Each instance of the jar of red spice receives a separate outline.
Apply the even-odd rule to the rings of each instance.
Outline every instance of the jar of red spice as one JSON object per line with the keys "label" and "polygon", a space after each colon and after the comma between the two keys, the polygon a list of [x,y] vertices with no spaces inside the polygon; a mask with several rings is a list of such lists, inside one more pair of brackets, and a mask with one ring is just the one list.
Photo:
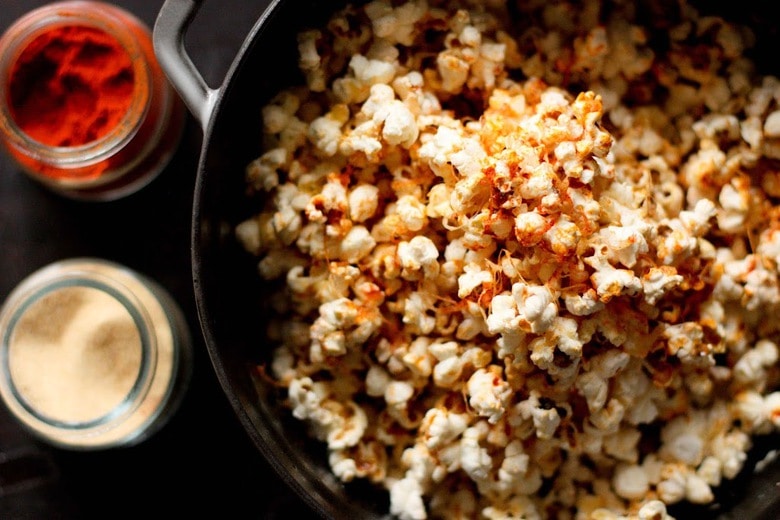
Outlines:
{"label": "jar of red spice", "polygon": [[61,1],[35,9],[19,19],[0,37],[0,134],[10,154],[31,177],[66,197],[84,200],[112,200],[132,193],[145,186],[159,174],[173,155],[181,137],[186,113],[183,104],[168,82],[155,57],[150,29],[134,15],[114,5],[96,1]]}

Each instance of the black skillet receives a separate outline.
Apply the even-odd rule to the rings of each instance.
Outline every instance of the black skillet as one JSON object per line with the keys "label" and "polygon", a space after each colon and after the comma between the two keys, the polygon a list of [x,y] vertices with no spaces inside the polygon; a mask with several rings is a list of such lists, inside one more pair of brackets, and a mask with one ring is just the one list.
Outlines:
{"label": "black skillet", "polygon": [[[254,212],[245,194],[243,172],[247,163],[259,154],[261,126],[261,107],[284,86],[303,82],[297,70],[296,33],[300,28],[321,26],[328,16],[345,2],[325,1],[272,1],[251,29],[219,88],[209,88],[185,50],[184,35],[202,3],[197,0],[168,0],[163,4],[154,28],[155,50],[164,70],[204,132],[193,205],[192,226],[192,268],[194,289],[203,335],[217,377],[238,418],[253,442],[285,481],[321,517],[331,519],[369,519],[389,518],[387,494],[362,483],[343,485],[329,471],[323,445],[308,438],[300,422],[290,417],[289,411],[281,406],[279,390],[256,376],[255,365],[267,359],[272,347],[263,336],[265,317],[262,308],[271,290],[260,281],[254,261],[238,246],[232,234],[233,226]],[[777,437],[762,439],[742,475],[717,491],[718,508],[671,507],[677,519],[691,518],[780,519],[780,464],[775,463],[759,474],[751,474],[751,468],[759,457],[774,447]],[[749,1],[729,6],[731,12],[724,15],[751,24],[766,41],[764,56],[755,57],[764,65],[774,66],[772,54],[776,38],[770,2]],[[638,1],[647,17],[670,6],[671,1]]]}

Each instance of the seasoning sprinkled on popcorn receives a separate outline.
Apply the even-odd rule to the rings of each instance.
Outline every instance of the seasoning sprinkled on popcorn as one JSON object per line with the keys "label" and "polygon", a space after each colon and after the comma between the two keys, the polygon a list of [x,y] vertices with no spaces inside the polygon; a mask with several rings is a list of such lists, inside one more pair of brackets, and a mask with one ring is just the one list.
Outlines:
{"label": "seasoning sprinkled on popcorn", "polygon": [[325,29],[299,35],[300,66],[307,83],[279,93],[262,111],[265,149],[246,168],[246,182],[258,205],[257,213],[236,226],[236,237],[258,260],[259,275],[284,282],[273,300],[281,311],[267,335],[278,343],[269,372],[287,392],[289,408],[327,448],[333,473],[345,481],[363,477],[388,489],[391,513],[404,520],[435,518],[557,518],[672,519],[666,506],[683,501],[704,505],[715,500],[715,488],[743,470],[752,437],[780,429],[779,321],[765,318],[780,311],[780,80],[759,75],[744,53],[754,42],[750,29],[701,13],[682,0],[664,24],[646,25],[627,1],[517,2],[374,1],[335,14]]}

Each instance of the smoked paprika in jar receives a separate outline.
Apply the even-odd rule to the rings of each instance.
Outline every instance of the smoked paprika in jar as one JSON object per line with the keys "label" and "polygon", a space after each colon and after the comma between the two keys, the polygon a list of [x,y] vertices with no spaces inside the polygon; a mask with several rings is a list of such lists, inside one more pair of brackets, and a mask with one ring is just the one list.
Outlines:
{"label": "smoked paprika in jar", "polygon": [[0,38],[0,133],[10,154],[33,179],[69,198],[84,200],[113,200],[135,192],[148,184],[163,170],[173,155],[182,135],[186,112],[181,101],[168,82],[155,57],[150,29],[134,15],[116,6],[101,1],[58,1],[34,10],[17,20]]}

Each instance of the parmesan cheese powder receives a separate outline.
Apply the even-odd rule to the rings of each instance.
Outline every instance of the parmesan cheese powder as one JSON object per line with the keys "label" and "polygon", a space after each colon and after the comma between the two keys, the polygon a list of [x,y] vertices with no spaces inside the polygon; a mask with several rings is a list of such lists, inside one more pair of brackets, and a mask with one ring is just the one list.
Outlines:
{"label": "parmesan cheese powder", "polygon": [[11,377],[22,399],[41,414],[56,420],[66,422],[83,422],[97,419],[118,406],[130,392],[141,374],[143,345],[139,329],[129,311],[119,300],[99,289],[78,286],[56,289],[42,297],[23,312],[10,339],[8,360]]}
{"label": "parmesan cheese powder", "polygon": [[187,385],[191,369],[191,348],[189,331],[181,311],[167,292],[153,281],[123,266],[97,259],[73,259],[54,263],[30,275],[9,296],[0,312],[0,395],[11,412],[34,434],[49,442],[66,448],[93,449],[136,444],[158,430],[175,411]]}

